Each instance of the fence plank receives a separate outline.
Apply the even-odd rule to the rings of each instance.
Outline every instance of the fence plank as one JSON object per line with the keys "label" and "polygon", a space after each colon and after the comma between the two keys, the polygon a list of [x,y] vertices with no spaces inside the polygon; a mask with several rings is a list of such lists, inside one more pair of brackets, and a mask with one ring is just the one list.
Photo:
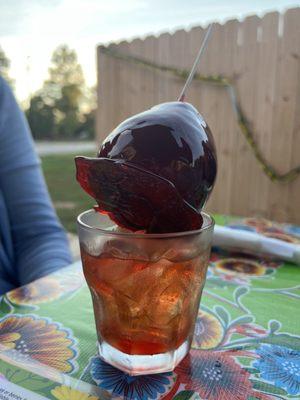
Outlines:
{"label": "fence plank", "polygon": [[115,60],[105,54],[101,53],[101,47],[98,50],[98,88],[97,92],[98,98],[97,123],[98,134],[99,142],[102,142],[103,140],[111,130],[113,128],[115,112],[114,97],[112,91],[115,85],[115,73],[114,68]]}
{"label": "fence plank", "polygon": [[[250,125],[252,128],[255,115],[255,95],[256,67],[258,50],[257,43],[257,30],[260,21],[257,16],[250,16],[245,19],[239,28],[242,36],[242,42],[238,49],[238,55],[237,59],[238,65],[238,78],[236,81],[238,94],[241,106]],[[259,173],[259,169],[254,156],[241,133],[237,137],[235,150],[237,155],[235,167],[233,172],[234,176],[235,185],[239,192],[239,196],[234,196],[232,200],[232,206],[238,215],[244,215],[246,210],[251,214],[253,213],[252,202],[252,188],[255,178],[255,174]]]}
{"label": "fence plank", "polygon": [[[120,81],[115,83],[121,86],[120,90],[121,104],[119,112],[114,113],[119,114],[118,119],[118,123],[132,115],[135,111],[135,107],[133,101],[133,99],[136,93],[136,84],[132,76],[131,63],[127,62],[121,62]],[[116,50],[123,54],[127,55],[130,51],[131,44],[126,41],[122,41],[124,42],[119,43]]]}
{"label": "fence plank", "polygon": [[[150,108],[154,103],[155,105],[157,86],[156,88],[157,74],[154,70],[148,70],[147,79],[147,97],[149,104]],[[144,40],[143,53],[143,58],[144,58],[152,62],[156,61],[155,60],[155,47],[157,39],[153,36],[149,36]],[[145,75],[143,79],[146,79]]]}
{"label": "fence plank", "polygon": [[[224,192],[223,199],[217,203],[216,211],[221,201],[224,201],[224,213],[232,213],[232,196],[236,189],[235,184],[234,175],[235,171],[227,168],[237,156],[236,151],[236,139],[240,134],[235,115],[232,106],[230,96],[228,90],[223,89],[219,89],[223,94],[222,103],[223,101],[223,117],[221,125],[219,129],[219,134],[222,139],[222,146],[223,164],[219,166],[223,169],[223,176],[219,183],[222,195]],[[225,24],[221,32],[222,42],[219,50],[221,59],[219,74],[227,77],[233,81],[233,73],[236,60],[237,42],[238,29],[239,25],[238,20],[231,20]],[[222,52],[224,52],[223,61],[222,58]]]}
{"label": "fence plank", "polygon": [[[277,60],[278,67],[275,80],[276,84],[275,100],[273,118],[271,149],[273,162],[278,170],[283,173],[292,167],[293,150],[297,152],[298,156],[298,164],[300,148],[295,149],[294,134],[294,123],[297,113],[299,113],[299,105],[296,104],[297,96],[296,88],[299,77],[299,50],[300,18],[299,9],[289,10],[285,13],[283,21],[283,34],[279,42],[279,48]],[[284,191],[277,185],[273,184],[270,189],[268,202],[271,214],[276,214],[280,220],[284,220],[289,217],[291,204],[290,187],[286,187]]]}
{"label": "fence plank", "polygon": [[[297,42],[294,43],[296,48],[290,53],[293,58],[293,63],[298,62],[298,77],[295,83],[296,98],[295,101],[296,108],[295,113],[293,127],[293,136],[291,144],[293,150],[291,159],[290,168],[296,167],[296,165],[299,165],[300,157],[299,158],[300,150],[300,39],[300,8],[296,8],[292,14],[294,19],[293,26],[293,37],[290,39]],[[290,192],[289,199],[288,218],[292,220],[299,220],[300,188],[300,179],[298,179],[291,183],[288,188]]]}
{"label": "fence plank", "polygon": [[[257,62],[256,99],[256,117],[253,121],[253,128],[256,133],[256,140],[265,158],[269,163],[272,159],[272,155],[270,147],[273,133],[272,129],[274,105],[276,101],[275,94],[276,74],[278,50],[278,33],[279,13],[273,12],[265,15],[261,21],[261,27],[259,49],[259,56]],[[266,215],[265,210],[268,210],[268,199],[270,188],[272,184],[265,174],[259,173],[256,174],[255,180],[253,186],[252,203],[253,201],[253,212],[257,215]]]}
{"label": "fence plank", "polygon": [[[216,184],[213,192],[210,198],[211,203],[207,205],[211,209],[222,201],[225,207],[225,199],[229,189],[225,184],[227,173],[224,160],[224,144],[226,140],[226,136],[227,132],[224,132],[224,119],[226,118],[224,112],[224,102],[226,98],[226,94],[225,90],[216,86],[214,87],[205,85],[205,91],[203,94],[202,103],[204,107],[203,110],[203,115],[206,119],[211,129],[215,139],[216,148],[218,156],[218,174]],[[206,51],[203,55],[202,61],[206,60],[207,75],[217,75],[221,73],[221,65],[224,60],[222,52],[223,48],[222,26],[219,24],[214,24],[212,34]],[[209,106],[208,110],[204,109]]]}
{"label": "fence plank", "polygon": [[[165,33],[156,38],[157,44],[157,53],[158,51],[157,59],[159,65],[170,65],[170,61],[172,56],[170,53],[170,33]],[[158,94],[158,100],[160,103],[174,100],[170,95],[170,73],[166,72],[155,73],[159,78],[159,83],[157,88]]]}

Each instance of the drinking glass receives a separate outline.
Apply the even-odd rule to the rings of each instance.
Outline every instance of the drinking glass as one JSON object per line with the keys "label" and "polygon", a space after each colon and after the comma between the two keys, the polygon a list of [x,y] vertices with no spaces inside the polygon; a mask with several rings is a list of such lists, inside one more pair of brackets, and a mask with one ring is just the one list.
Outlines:
{"label": "drinking glass", "polygon": [[77,222],[84,274],[92,296],[98,340],[99,354],[103,360],[131,375],[149,374],[170,371],[183,359],[190,349],[201,296],[205,281],[211,245],[214,222],[208,214],[202,212],[203,226],[200,230],[162,234],[148,234],[128,232],[116,227],[107,216],[99,214],[93,210],[88,210],[79,215]]}

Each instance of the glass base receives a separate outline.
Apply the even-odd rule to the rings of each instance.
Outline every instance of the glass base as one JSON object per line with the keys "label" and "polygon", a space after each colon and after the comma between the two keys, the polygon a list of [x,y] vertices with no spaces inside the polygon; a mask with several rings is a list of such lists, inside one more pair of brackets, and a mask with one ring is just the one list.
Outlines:
{"label": "glass base", "polygon": [[137,375],[153,374],[158,373],[173,371],[174,369],[187,354],[190,348],[190,341],[186,340],[180,347],[175,350],[164,353],[152,355],[131,355],[124,353],[105,342],[98,343],[99,354],[101,359],[108,363],[132,376]]}

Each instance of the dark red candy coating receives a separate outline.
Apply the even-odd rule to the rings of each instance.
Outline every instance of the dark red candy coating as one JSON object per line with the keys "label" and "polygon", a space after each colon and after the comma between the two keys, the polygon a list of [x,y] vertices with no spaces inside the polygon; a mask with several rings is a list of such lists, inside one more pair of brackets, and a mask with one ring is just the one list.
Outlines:
{"label": "dark red candy coating", "polygon": [[187,103],[179,102],[172,102],[159,105],[147,111],[129,118],[120,124],[104,141],[98,153],[98,158],[76,157],[77,178],[82,187],[98,202],[98,212],[107,213],[119,225],[133,231],[143,230],[149,233],[161,233],[185,231],[199,229],[202,224],[201,209],[205,203],[213,187],[216,175],[217,167],[215,149],[213,139],[209,129],[204,120],[193,106]]}
{"label": "dark red candy coating", "polygon": [[124,161],[101,158],[76,157],[77,179],[84,190],[97,200],[99,211],[108,214],[118,225],[134,231],[144,230],[148,233],[158,233],[177,232],[198,229],[202,226],[202,215],[186,202],[181,197],[173,184],[167,180]]}
{"label": "dark red candy coating", "polygon": [[183,199],[196,209],[201,210],[207,199],[213,187],[217,170],[216,152],[213,139],[209,128],[201,116],[191,104],[182,102],[171,102],[158,105],[149,110],[131,117],[120,124],[104,141],[97,156],[128,162],[153,173],[172,182]]}

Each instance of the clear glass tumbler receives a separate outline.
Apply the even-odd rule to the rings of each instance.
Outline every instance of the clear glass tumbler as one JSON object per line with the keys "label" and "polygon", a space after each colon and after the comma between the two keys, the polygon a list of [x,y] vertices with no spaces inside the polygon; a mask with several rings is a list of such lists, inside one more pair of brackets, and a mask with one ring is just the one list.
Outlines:
{"label": "clear glass tumbler", "polygon": [[173,370],[189,351],[194,331],[195,322],[206,275],[211,246],[214,221],[209,215],[203,213],[203,227],[196,231],[162,234],[144,234],[123,232],[113,225],[109,218],[90,209],[78,216],[78,229],[84,274],[92,296],[99,347],[100,358],[131,375],[157,373]]}

